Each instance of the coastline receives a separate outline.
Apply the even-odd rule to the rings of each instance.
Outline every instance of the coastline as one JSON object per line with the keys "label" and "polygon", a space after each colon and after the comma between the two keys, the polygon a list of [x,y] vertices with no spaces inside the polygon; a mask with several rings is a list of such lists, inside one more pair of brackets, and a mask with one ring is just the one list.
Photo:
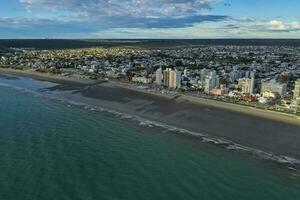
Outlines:
{"label": "coastline", "polygon": [[19,70],[8,68],[0,68],[0,74],[5,74],[9,75],[22,76],[28,77],[37,80],[53,82],[65,83],[82,84],[88,84],[95,83],[95,81],[87,79],[82,78],[84,77],[76,76],[78,77],[72,76],[73,77],[61,76],[57,75],[48,73],[44,73],[38,72],[31,70]]}
{"label": "coastline", "polygon": [[[120,87],[126,89],[157,96],[170,99],[174,98],[176,96],[176,101],[188,101],[192,103],[205,105],[223,109],[255,116],[287,123],[289,123],[300,126],[300,117],[292,114],[273,111],[265,109],[265,110],[260,109],[248,106],[219,101],[186,95],[182,94],[176,95],[164,94],[151,92],[141,89],[136,88],[136,86],[132,84],[110,80],[109,82],[112,86],[116,87]],[[7,68],[0,68],[0,73],[19,76],[25,76],[37,80],[53,82],[60,84],[83,84],[88,85],[93,84],[97,84],[98,81],[82,78],[84,77],[75,77],[59,76],[54,74],[37,72],[30,70],[18,70]]]}
{"label": "coastline", "polygon": [[112,82],[117,86],[122,87],[128,89],[134,90],[138,92],[148,93],[149,94],[167,98],[172,98],[176,96],[176,100],[179,101],[189,101],[190,103],[201,104],[228,110],[246,114],[254,116],[261,117],[274,120],[292,124],[299,125],[300,127],[300,117],[297,116],[292,114],[280,112],[273,111],[265,109],[265,110],[252,107],[243,105],[236,104],[225,102],[209,99],[182,94],[174,95],[174,96],[167,94],[156,93],[150,92],[140,89],[135,88],[134,85],[126,84],[122,83]]}
{"label": "coastline", "polygon": [[[291,171],[286,164],[279,164],[275,161],[264,159],[260,159],[245,152],[236,152],[219,145],[203,142],[200,137],[196,137],[174,130],[141,124],[133,119],[122,116],[104,111],[98,111],[97,107],[76,106],[68,102],[59,102],[54,99],[47,98],[43,93],[49,94],[51,91],[41,91],[41,95],[37,96],[30,91],[13,87],[24,83],[24,87],[29,84],[40,85],[36,91],[45,86],[57,85],[52,83],[39,81],[24,77],[8,76],[0,76],[1,109],[1,136],[3,157],[2,172],[4,193],[15,194],[16,188],[25,188],[27,196],[35,196],[39,199],[48,195],[50,199],[55,199],[53,195],[62,194],[58,198],[65,198],[64,185],[72,183],[70,187],[74,192],[69,190],[69,196],[80,195],[77,188],[83,188],[81,196],[93,198],[111,198],[117,188],[127,186],[118,196],[121,200],[130,188],[136,188],[130,195],[134,198],[140,190],[140,199],[144,198],[147,191],[149,199],[164,199],[169,195],[149,196],[153,191],[162,186],[170,186],[169,191],[174,191],[174,186],[180,189],[177,196],[184,199],[203,197],[199,192],[199,188],[206,188],[207,184],[217,186],[218,196],[223,197],[227,195],[229,199],[233,196],[231,188],[236,188],[243,197],[254,191],[258,199],[270,196],[276,198],[289,199],[300,196],[299,174],[297,169]],[[22,195],[14,196],[10,199],[22,199]],[[202,194],[209,194],[214,191],[206,191]],[[169,177],[173,177],[171,187]],[[107,191],[107,184],[112,189]],[[37,188],[41,195],[36,195]],[[6,88],[5,83],[11,83]],[[98,188],[104,188],[102,193]],[[60,91],[53,91],[56,95]],[[260,189],[264,187],[263,194]],[[70,94],[67,91],[61,93]],[[62,188],[59,192],[56,188]],[[192,184],[186,185],[187,181]]]}
{"label": "coastline", "polygon": [[[237,144],[233,150],[237,151],[241,148],[248,147],[242,150],[252,154],[254,152],[272,152],[266,156],[271,158],[275,155],[274,159],[283,158],[283,163],[287,161],[284,157],[286,156],[300,160],[300,124],[298,119],[283,115],[276,115],[273,113],[260,110],[248,109],[244,106],[235,106],[231,104],[198,98],[196,99],[184,96],[159,94],[141,90],[129,84],[112,81],[106,82],[100,82],[88,80],[84,80],[76,81],[76,79],[65,77],[56,78],[50,74],[44,74],[40,77],[39,73],[35,73],[12,70],[0,70],[0,73],[14,76],[25,77],[35,80],[55,83],[56,86],[44,88],[44,89],[54,93],[67,102],[78,102],[84,105],[90,105],[91,110],[98,107],[119,113],[128,114],[128,116],[136,116],[146,121],[140,123],[150,127],[157,122],[167,126],[167,129],[172,131],[175,126],[178,131],[187,130],[191,133],[202,135],[207,135],[213,138],[217,138],[216,142],[207,140],[218,145],[224,146],[229,149],[233,143]],[[200,138],[204,141],[207,138]],[[263,158],[266,154],[262,154]]]}

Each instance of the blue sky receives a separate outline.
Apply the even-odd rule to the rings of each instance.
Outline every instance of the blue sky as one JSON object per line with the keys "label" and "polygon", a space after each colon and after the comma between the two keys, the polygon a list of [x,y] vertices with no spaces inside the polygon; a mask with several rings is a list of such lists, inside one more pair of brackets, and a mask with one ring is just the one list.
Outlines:
{"label": "blue sky", "polygon": [[300,0],[0,0],[0,38],[300,38]]}

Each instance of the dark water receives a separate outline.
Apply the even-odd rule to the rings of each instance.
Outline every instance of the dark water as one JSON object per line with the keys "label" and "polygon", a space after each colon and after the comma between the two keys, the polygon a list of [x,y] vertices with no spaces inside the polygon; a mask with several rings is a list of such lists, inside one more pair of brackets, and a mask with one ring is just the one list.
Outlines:
{"label": "dark water", "polygon": [[93,199],[124,200],[154,200],[158,199],[183,200],[195,199],[214,200],[220,199],[225,200],[249,199],[295,200],[300,199],[300,184],[285,171],[247,156],[225,151],[215,147],[198,142],[191,138],[170,133],[162,130],[146,128],[125,120],[101,113],[95,113],[77,108],[71,107],[5,87],[0,87],[0,200],[33,200],[76,199],[89,200]]}

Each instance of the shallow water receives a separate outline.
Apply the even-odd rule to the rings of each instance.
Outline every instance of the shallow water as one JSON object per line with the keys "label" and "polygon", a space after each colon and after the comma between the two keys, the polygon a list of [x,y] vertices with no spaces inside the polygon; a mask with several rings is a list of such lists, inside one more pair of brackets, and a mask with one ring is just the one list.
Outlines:
{"label": "shallow water", "polygon": [[204,144],[192,138],[171,133],[158,128],[148,128],[131,121],[102,113],[97,113],[65,105],[14,89],[0,86],[0,199],[16,200],[23,199],[120,199],[212,199],[300,199],[300,185],[298,180],[287,171],[273,164],[260,161],[249,156],[224,150],[209,144]]}

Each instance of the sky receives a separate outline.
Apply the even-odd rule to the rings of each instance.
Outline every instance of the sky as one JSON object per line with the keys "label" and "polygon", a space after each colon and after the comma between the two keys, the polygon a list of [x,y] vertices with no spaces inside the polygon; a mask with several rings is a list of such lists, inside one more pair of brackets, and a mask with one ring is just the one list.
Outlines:
{"label": "sky", "polygon": [[146,38],[181,39],[214,38],[300,38],[300,0],[0,0],[0,38],[97,38],[110,39],[114,38],[123,39]]}

